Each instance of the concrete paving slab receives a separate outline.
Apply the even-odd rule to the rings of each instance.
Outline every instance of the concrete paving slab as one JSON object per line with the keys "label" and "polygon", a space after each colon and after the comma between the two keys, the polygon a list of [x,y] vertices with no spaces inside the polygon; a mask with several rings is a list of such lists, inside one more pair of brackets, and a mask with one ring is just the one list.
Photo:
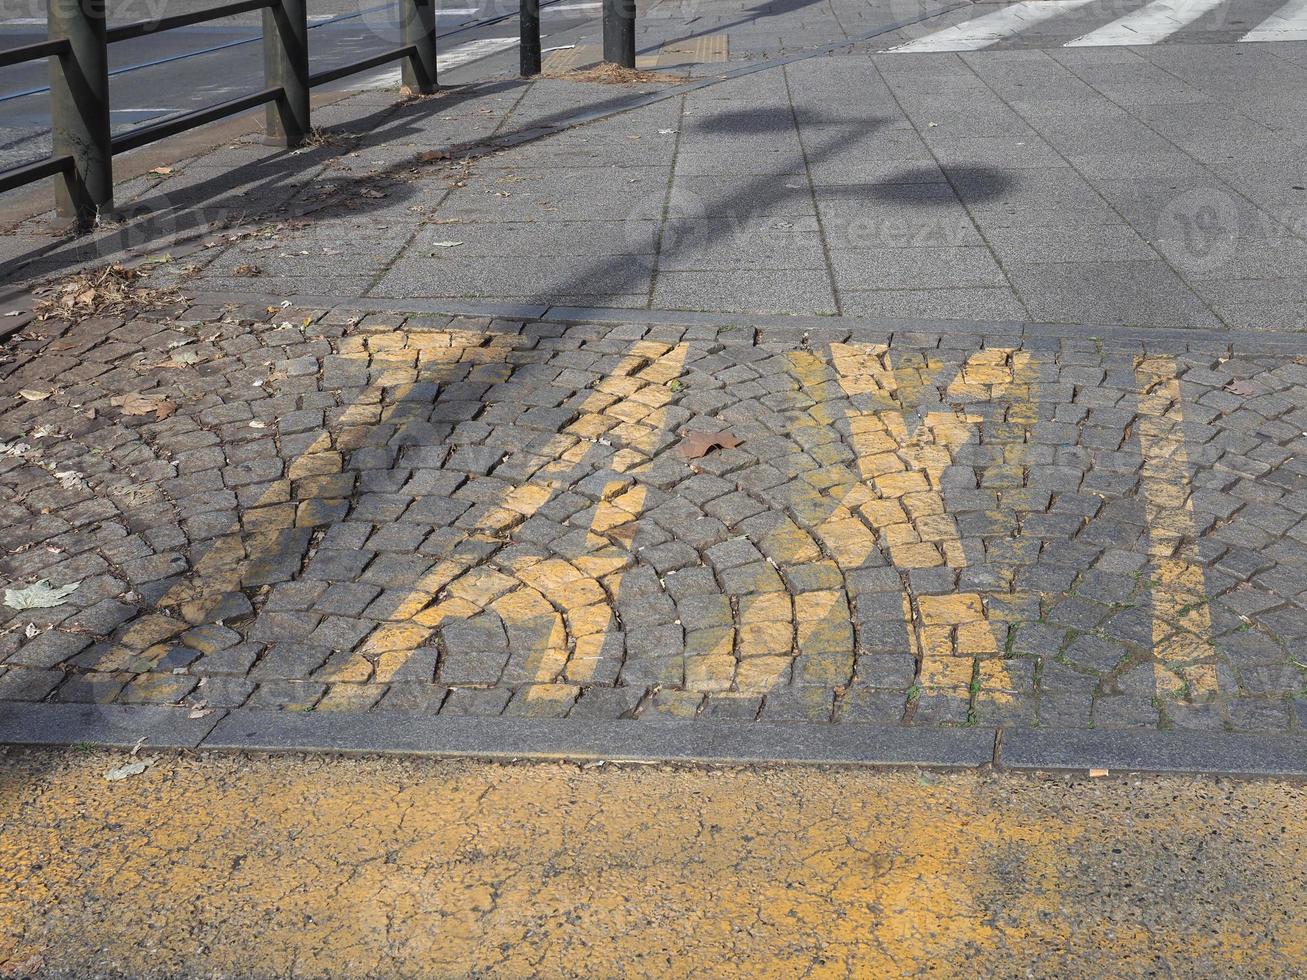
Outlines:
{"label": "concrete paving slab", "polygon": [[652,304],[660,308],[733,312],[796,313],[817,313],[834,314],[837,310],[829,279],[824,270],[794,269],[785,272],[738,269],[715,271],[660,271],[654,286]]}
{"label": "concrete paving slab", "polygon": [[947,248],[921,247],[920,248],[832,249],[830,255],[839,292],[884,289],[925,290],[1007,286],[1007,280],[989,249],[979,247]]}
{"label": "concrete paving slab", "polygon": [[894,318],[911,317],[952,318],[963,315],[980,319],[1021,319],[1028,315],[1018,296],[1009,287],[977,288],[863,291],[850,289],[840,291],[841,312],[848,316],[887,317]]}
{"label": "concrete paving slab", "polygon": [[1030,311],[1031,316],[1041,321],[1122,323],[1206,327],[1218,326],[1221,321],[1201,298],[1164,262],[1112,262],[1023,265],[1008,264],[1005,269],[1013,285]]}
{"label": "concrete paving slab", "polygon": [[985,227],[985,240],[1003,264],[1062,263],[1108,261],[1155,261],[1158,254],[1150,244],[1126,223],[1099,226],[1085,225],[1073,228],[1061,227]]}

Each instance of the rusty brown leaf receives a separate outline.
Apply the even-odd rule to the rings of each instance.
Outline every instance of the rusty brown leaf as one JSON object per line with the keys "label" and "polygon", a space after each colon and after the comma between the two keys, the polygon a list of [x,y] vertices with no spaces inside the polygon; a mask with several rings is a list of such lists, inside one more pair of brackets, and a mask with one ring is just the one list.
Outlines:
{"label": "rusty brown leaf", "polygon": [[741,441],[729,432],[696,432],[687,433],[677,449],[686,460],[701,459],[714,449],[730,449],[738,447]]}
{"label": "rusty brown leaf", "polygon": [[175,403],[160,395],[144,395],[136,393],[131,393],[123,396],[117,396],[111,399],[111,404],[122,409],[123,415],[134,416],[140,416],[154,413],[157,419],[162,420],[174,414],[177,408]]}

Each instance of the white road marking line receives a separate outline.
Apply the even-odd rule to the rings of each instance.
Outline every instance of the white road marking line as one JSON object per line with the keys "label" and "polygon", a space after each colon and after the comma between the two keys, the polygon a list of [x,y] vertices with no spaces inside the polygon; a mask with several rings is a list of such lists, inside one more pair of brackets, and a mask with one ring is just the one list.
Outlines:
{"label": "white road marking line", "polygon": [[[542,14],[554,12],[602,9],[602,2],[576,2],[572,3],[555,4],[542,7]],[[462,15],[467,16],[486,12],[486,8],[437,8],[437,15]]]}
{"label": "white road marking line", "polygon": [[1085,5],[1092,0],[1023,0],[986,15],[936,32],[889,49],[889,53],[914,53],[977,50],[990,46],[1029,27]]}
{"label": "white road marking line", "polygon": [[501,37],[476,39],[456,46],[445,52],[437,52],[438,69],[452,68],[487,56],[519,44],[519,37]]}
{"label": "white road marking line", "polygon": [[1246,35],[1239,39],[1242,42],[1275,41],[1295,41],[1307,40],[1307,0],[1291,0]]}
{"label": "white road marking line", "polygon": [[1155,0],[1145,6],[1093,31],[1066,43],[1066,47],[1099,46],[1149,45],[1161,42],[1227,0]]}
{"label": "white road marking line", "polygon": [[[437,53],[437,72],[445,71],[518,45],[520,38],[514,37],[476,39]],[[401,68],[395,67],[366,78],[358,84],[360,88],[386,88],[398,86],[401,80]]]}
{"label": "white road marking line", "polygon": [[47,22],[46,18],[14,18],[0,21],[0,26],[45,26]]}

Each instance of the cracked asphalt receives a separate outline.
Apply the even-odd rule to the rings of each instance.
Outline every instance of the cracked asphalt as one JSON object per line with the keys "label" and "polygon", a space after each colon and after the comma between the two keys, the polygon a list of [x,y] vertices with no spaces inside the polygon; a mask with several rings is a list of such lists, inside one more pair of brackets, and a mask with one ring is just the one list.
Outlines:
{"label": "cracked asphalt", "polygon": [[143,774],[110,783],[104,773],[131,760],[123,753],[63,750],[11,753],[0,762],[0,975],[41,977],[782,976],[1058,976],[1283,977],[1300,973],[1307,958],[1307,925],[1299,905],[1307,882],[1307,790],[1297,784],[1183,778],[1082,778],[810,768],[764,769],[499,764],[367,758],[159,756]]}

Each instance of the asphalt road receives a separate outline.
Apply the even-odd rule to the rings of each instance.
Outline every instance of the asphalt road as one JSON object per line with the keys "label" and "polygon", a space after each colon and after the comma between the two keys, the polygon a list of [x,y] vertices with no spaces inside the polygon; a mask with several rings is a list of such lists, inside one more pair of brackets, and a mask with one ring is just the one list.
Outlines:
{"label": "asphalt road", "polygon": [[68,751],[0,755],[0,794],[7,830],[0,838],[0,975],[81,978],[527,976],[721,977],[950,976],[1094,978],[1107,976],[1274,977],[1300,975],[1307,947],[1303,895],[1304,790],[1288,783],[1145,777],[1074,778],[857,769],[520,765],[360,758],[156,755],[145,748],[138,754]]}
{"label": "asphalt road", "polygon": [[[112,123],[116,133],[173,113],[227,100],[262,87],[261,19],[258,13],[118,43],[110,47]],[[496,23],[484,22],[516,12],[517,4],[498,0],[447,0],[438,12],[439,68],[446,81],[467,81],[512,69],[516,58],[517,21],[515,15]],[[310,4],[312,65],[315,72],[356,61],[401,43],[396,4],[324,0]],[[37,159],[49,154],[48,69],[43,61],[0,70],[0,169]],[[44,5],[29,2],[0,6],[0,49],[45,39]],[[217,5],[209,0],[122,0],[110,4],[109,23],[115,25]],[[583,0],[563,0],[542,14],[543,32],[551,35],[581,26],[599,16],[600,3]],[[341,80],[326,89],[354,89],[394,84],[397,65]]]}

